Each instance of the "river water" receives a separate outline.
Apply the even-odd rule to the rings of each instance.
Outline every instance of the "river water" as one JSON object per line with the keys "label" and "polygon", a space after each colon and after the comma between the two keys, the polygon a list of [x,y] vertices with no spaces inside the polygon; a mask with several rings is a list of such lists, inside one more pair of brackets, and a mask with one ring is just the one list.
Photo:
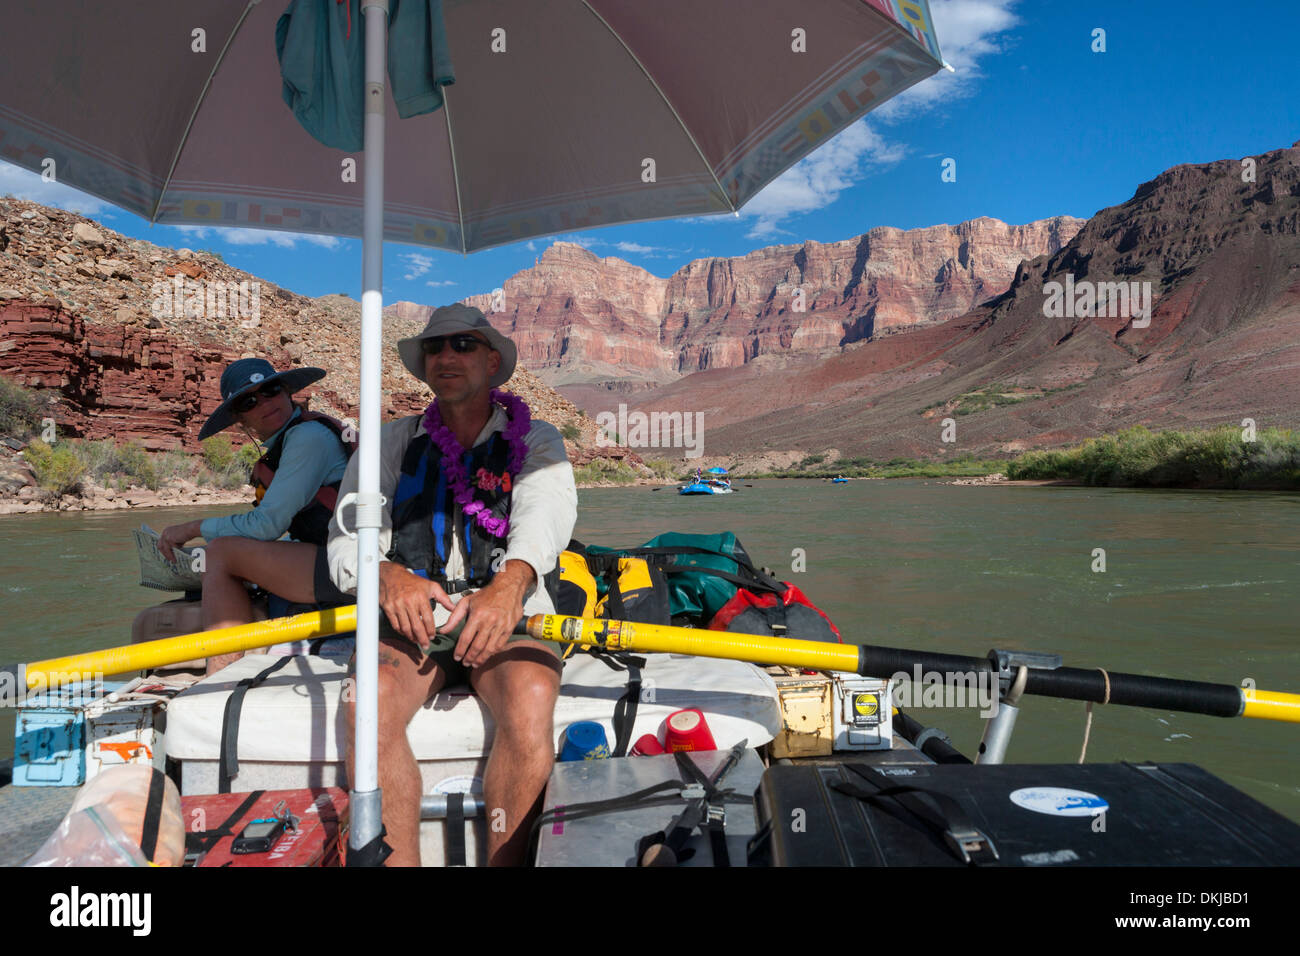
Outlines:
{"label": "river water", "polygon": [[[983,656],[992,647],[1057,652],[1071,666],[1234,684],[1250,677],[1261,689],[1300,692],[1300,494],[952,485],[932,480],[905,479],[834,484],[814,481],[743,481],[733,496],[688,497],[649,488],[582,490],[576,538],[588,544],[636,545],[663,531],[735,531],[753,558],[799,586],[836,621],[846,641]],[[128,642],[134,613],[169,596],[140,587],[131,529],[144,521],[156,527],[222,510],[149,509],[144,511],[7,516],[0,521],[0,661],[29,660]],[[1135,708],[1097,706],[1088,749],[1088,761],[1143,760],[1196,763],[1291,818],[1300,821],[1300,726],[1256,720],[1214,718]],[[1083,703],[1030,698],[1024,702],[1007,762],[1075,762],[1080,754],[1085,718]],[[920,721],[946,729],[959,749],[971,756],[978,746],[981,724],[976,710],[912,709]],[[12,716],[0,710],[0,757],[12,753]]]}

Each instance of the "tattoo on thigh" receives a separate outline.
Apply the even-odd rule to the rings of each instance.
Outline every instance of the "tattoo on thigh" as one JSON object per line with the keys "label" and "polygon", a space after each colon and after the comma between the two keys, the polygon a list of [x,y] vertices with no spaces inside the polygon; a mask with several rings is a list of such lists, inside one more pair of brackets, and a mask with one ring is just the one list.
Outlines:
{"label": "tattoo on thigh", "polygon": [[395,668],[400,667],[400,661],[395,652],[381,646],[379,650],[379,662]]}

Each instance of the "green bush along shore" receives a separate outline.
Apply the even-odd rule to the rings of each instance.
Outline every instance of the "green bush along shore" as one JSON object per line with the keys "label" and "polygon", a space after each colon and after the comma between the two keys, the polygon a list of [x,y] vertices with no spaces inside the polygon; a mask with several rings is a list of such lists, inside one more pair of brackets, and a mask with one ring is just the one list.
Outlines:
{"label": "green bush along shore", "polygon": [[1068,449],[1028,452],[1007,465],[1006,473],[1009,479],[1074,479],[1088,485],[1262,489],[1300,489],[1300,435],[1289,429],[1260,429],[1250,441],[1237,426],[1203,430],[1153,432],[1139,425],[1112,435],[1103,436]]}
{"label": "green bush along shore", "polygon": [[740,476],[748,478],[831,478],[839,476],[848,478],[945,477],[980,477],[1004,471],[1008,461],[1000,459],[979,459],[966,455],[947,461],[932,461],[895,458],[882,462],[866,457],[838,458],[827,463],[825,454],[814,454],[806,457],[790,469],[774,472],[747,474]]}

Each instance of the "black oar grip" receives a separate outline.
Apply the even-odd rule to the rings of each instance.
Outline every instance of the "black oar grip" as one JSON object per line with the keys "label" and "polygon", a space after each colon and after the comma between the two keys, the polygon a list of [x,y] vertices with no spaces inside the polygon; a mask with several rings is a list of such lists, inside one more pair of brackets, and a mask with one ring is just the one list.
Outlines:
{"label": "black oar grip", "polygon": [[1220,717],[1235,717],[1241,714],[1244,705],[1240,688],[1230,685],[1162,678],[1121,673],[1104,673],[1100,670],[1064,667],[1051,670],[1030,669],[1024,693],[1030,694],[1096,702],[1106,701],[1109,682],[1109,703],[1202,714]]}
{"label": "black oar grip", "polygon": [[[1222,717],[1240,717],[1244,706],[1240,688],[1230,685],[1107,672],[1097,669],[1063,667],[1054,669],[1029,668],[1024,694],[1161,709]],[[862,645],[859,655],[858,674],[885,679],[901,673],[912,679],[920,672],[924,681],[935,673],[942,682],[949,675],[993,670],[989,659]]]}
{"label": "black oar grip", "polygon": [[944,675],[952,673],[981,672],[993,670],[990,661],[986,658],[913,651],[902,649],[864,645],[860,647],[858,675],[885,679],[901,673],[913,678],[918,669],[925,675],[933,674]]}

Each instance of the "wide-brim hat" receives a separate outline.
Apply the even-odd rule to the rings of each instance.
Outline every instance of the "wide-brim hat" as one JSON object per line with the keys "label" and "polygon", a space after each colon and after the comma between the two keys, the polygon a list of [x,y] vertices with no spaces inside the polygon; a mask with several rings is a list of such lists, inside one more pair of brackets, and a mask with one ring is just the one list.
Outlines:
{"label": "wide-brim hat", "polygon": [[478,332],[485,336],[492,348],[501,355],[500,367],[489,383],[490,387],[496,388],[506,383],[514,372],[517,361],[517,349],[512,341],[492,326],[480,309],[458,303],[441,307],[433,312],[425,328],[419,335],[397,341],[397,348],[403,364],[408,371],[426,385],[425,362],[421,344],[426,339],[463,332]]}
{"label": "wide-brim hat", "polygon": [[290,395],[324,378],[328,372],[317,367],[303,367],[278,373],[266,359],[254,358],[244,358],[231,363],[223,372],[220,382],[220,390],[223,400],[216,410],[211,414],[199,433],[199,441],[208,438],[235,423],[234,403],[251,390],[260,388],[271,382],[280,382],[286,392]]}

